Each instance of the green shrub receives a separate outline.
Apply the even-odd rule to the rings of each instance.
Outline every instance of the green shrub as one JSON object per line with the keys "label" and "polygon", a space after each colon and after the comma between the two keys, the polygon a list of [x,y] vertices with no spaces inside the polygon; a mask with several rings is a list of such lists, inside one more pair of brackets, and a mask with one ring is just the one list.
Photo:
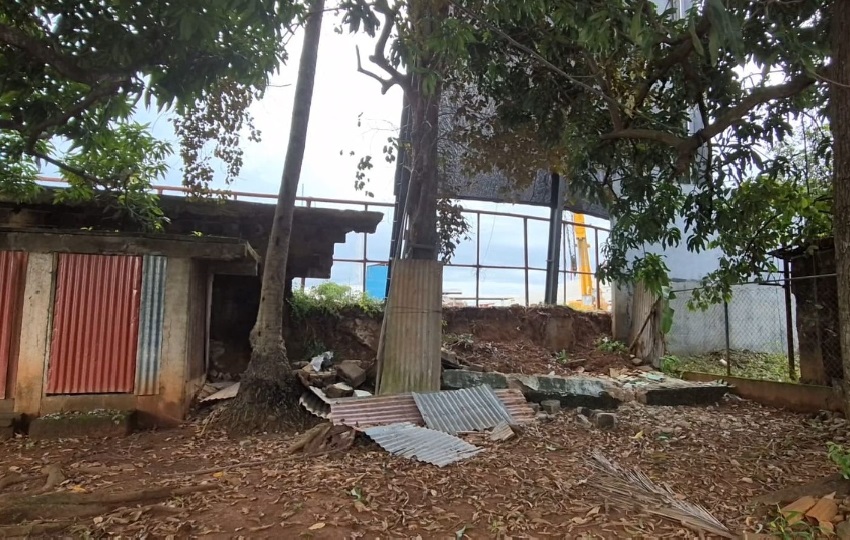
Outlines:
{"label": "green shrub", "polygon": [[295,290],[289,302],[291,307],[291,314],[293,318],[302,320],[310,316],[323,315],[338,315],[345,311],[359,311],[367,315],[379,315],[383,310],[383,302],[370,297],[366,293],[353,290],[350,286],[327,282],[306,290]]}

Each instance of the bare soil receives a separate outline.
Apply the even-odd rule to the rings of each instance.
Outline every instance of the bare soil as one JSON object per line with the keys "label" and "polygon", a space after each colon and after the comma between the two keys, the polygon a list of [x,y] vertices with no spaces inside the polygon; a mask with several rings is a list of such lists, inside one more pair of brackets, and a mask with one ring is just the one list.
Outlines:
{"label": "bare soil", "polygon": [[[484,453],[460,463],[441,468],[390,455],[361,436],[353,448],[344,453],[318,456],[289,456],[286,451],[294,436],[260,436],[235,440],[207,429],[201,418],[174,430],[136,433],[125,438],[37,441],[21,438],[0,444],[0,508],[12,495],[43,488],[45,466],[60,467],[66,480],[49,490],[58,493],[118,493],[162,487],[215,486],[211,491],[185,494],[165,500],[126,505],[73,523],[65,532],[77,536],[105,537],[111,535],[189,538],[204,535],[211,538],[579,538],[694,538],[695,532],[642,511],[607,506],[604,496],[586,484],[592,473],[587,458],[596,450],[626,466],[639,466],[654,482],[666,484],[691,502],[702,504],[734,532],[753,531],[766,522],[747,507],[754,496],[820,478],[836,471],[826,456],[826,441],[846,442],[847,425],[843,419],[821,420],[731,400],[718,407],[698,408],[645,407],[633,403],[620,408],[618,426],[612,431],[591,430],[576,423],[570,412],[563,412],[552,422],[529,426],[518,439],[494,444],[479,436],[469,440],[486,448]],[[27,478],[4,487],[3,477]]]}

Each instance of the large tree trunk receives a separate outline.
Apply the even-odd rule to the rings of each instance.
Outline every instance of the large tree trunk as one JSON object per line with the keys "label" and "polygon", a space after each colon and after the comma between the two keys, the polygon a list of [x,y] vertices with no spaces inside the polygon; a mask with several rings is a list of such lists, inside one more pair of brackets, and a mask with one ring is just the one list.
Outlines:
{"label": "large tree trunk", "polygon": [[[440,95],[439,81],[429,86],[428,80],[438,78],[426,72],[439,70],[434,58],[426,54],[420,56],[406,96],[411,112],[411,146],[412,162],[406,208],[410,214],[403,257],[410,260],[394,265],[379,356],[378,394],[389,394],[414,391],[439,390],[441,317],[440,313],[442,272],[438,262],[437,209],[438,183],[438,122]],[[426,43],[434,31],[442,10],[441,2],[433,0],[411,0],[408,5],[414,36],[420,45]]]}
{"label": "large tree trunk", "polygon": [[239,393],[218,418],[221,424],[232,433],[244,433],[303,427],[306,415],[297,404],[301,391],[288,360],[283,335],[286,270],[296,197],[302,166],[311,107],[321,29],[324,0],[312,0],[310,7],[296,85],[290,132],[280,189],[268,246],[264,256],[261,295],[257,319],[251,335],[252,354],[250,362],[242,377]]}
{"label": "large tree trunk", "polygon": [[840,340],[843,363],[845,411],[850,418],[850,87],[850,42],[845,34],[850,26],[850,2],[843,0],[835,0],[832,4],[831,36],[832,40],[831,76],[834,83],[830,85],[830,127],[833,138],[833,180],[834,202],[833,212],[836,267],[838,290],[838,304]]}

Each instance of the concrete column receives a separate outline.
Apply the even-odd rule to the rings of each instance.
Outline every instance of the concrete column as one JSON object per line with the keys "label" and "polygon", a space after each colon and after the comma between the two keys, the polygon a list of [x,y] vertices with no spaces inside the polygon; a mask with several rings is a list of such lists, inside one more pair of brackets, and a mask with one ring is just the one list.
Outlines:
{"label": "concrete column", "polygon": [[188,318],[190,299],[191,259],[169,258],[167,263],[163,323],[163,335],[158,394],[150,396],[139,396],[137,401],[139,410],[147,416],[153,416],[150,420],[160,424],[178,423],[183,420],[188,404],[186,400],[186,380],[188,373],[189,333]]}
{"label": "concrete column", "polygon": [[15,393],[15,412],[35,416],[40,413],[49,358],[49,345],[51,334],[55,271],[55,256],[51,253],[29,253],[28,258],[17,371]]}

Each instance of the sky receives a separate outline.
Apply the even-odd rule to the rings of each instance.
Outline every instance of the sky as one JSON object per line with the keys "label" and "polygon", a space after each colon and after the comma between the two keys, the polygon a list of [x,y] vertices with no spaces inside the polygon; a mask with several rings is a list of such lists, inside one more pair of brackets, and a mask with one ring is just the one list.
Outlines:
{"label": "sky", "polygon": [[[394,164],[384,162],[382,148],[397,132],[401,112],[402,92],[396,87],[383,96],[376,81],[358,72],[355,47],[359,45],[365,63],[374,42],[367,36],[333,32],[340,19],[326,13],[323,26],[309,127],[299,191],[301,196],[371,202],[393,203]],[[253,143],[243,139],[244,165],[237,180],[229,189],[238,192],[277,194],[288,140],[293,97],[302,37],[300,31],[288,42],[289,61],[274,78],[264,97],[250,108],[256,126],[262,132],[261,142]],[[467,214],[472,230],[471,238],[460,243],[454,262],[460,264],[474,264],[477,239],[480,235],[480,261],[481,265],[524,266],[523,224],[521,219],[482,215],[479,224],[475,215]],[[494,304],[525,303],[525,276],[522,270],[480,269],[479,297],[503,297]],[[529,266],[545,268],[547,247],[547,225],[545,221],[530,220],[528,227]],[[447,267],[444,272],[444,290],[457,292],[460,297],[475,297],[475,269]],[[391,212],[367,240],[367,258],[383,262],[388,256],[392,218]],[[154,135],[177,144],[169,114],[144,109],[136,114],[137,120],[150,124]],[[513,213],[548,218],[548,208],[477,202],[463,202],[464,208]],[[374,163],[368,188],[375,196],[371,199],[354,188],[357,157],[350,157],[351,150],[358,156],[372,154]],[[331,280],[362,290],[363,269],[361,264],[334,263]],[[345,244],[337,244],[335,258],[362,258],[364,235],[350,233]],[[542,302],[545,277],[544,271],[530,271],[529,276],[530,303]],[[170,169],[161,184],[178,186],[181,182],[181,164],[179,154],[170,157]],[[595,250],[601,248],[606,236],[602,233],[597,244],[593,230],[588,230],[592,265],[595,269]],[[580,298],[578,282],[575,278],[567,280],[567,300]],[[588,217],[588,223],[608,228],[606,221]],[[325,207],[353,208],[348,205],[318,204]],[[564,298],[563,279],[558,298]],[[307,287],[316,284],[318,280],[308,280]],[[388,207],[369,210],[392,211]]]}

